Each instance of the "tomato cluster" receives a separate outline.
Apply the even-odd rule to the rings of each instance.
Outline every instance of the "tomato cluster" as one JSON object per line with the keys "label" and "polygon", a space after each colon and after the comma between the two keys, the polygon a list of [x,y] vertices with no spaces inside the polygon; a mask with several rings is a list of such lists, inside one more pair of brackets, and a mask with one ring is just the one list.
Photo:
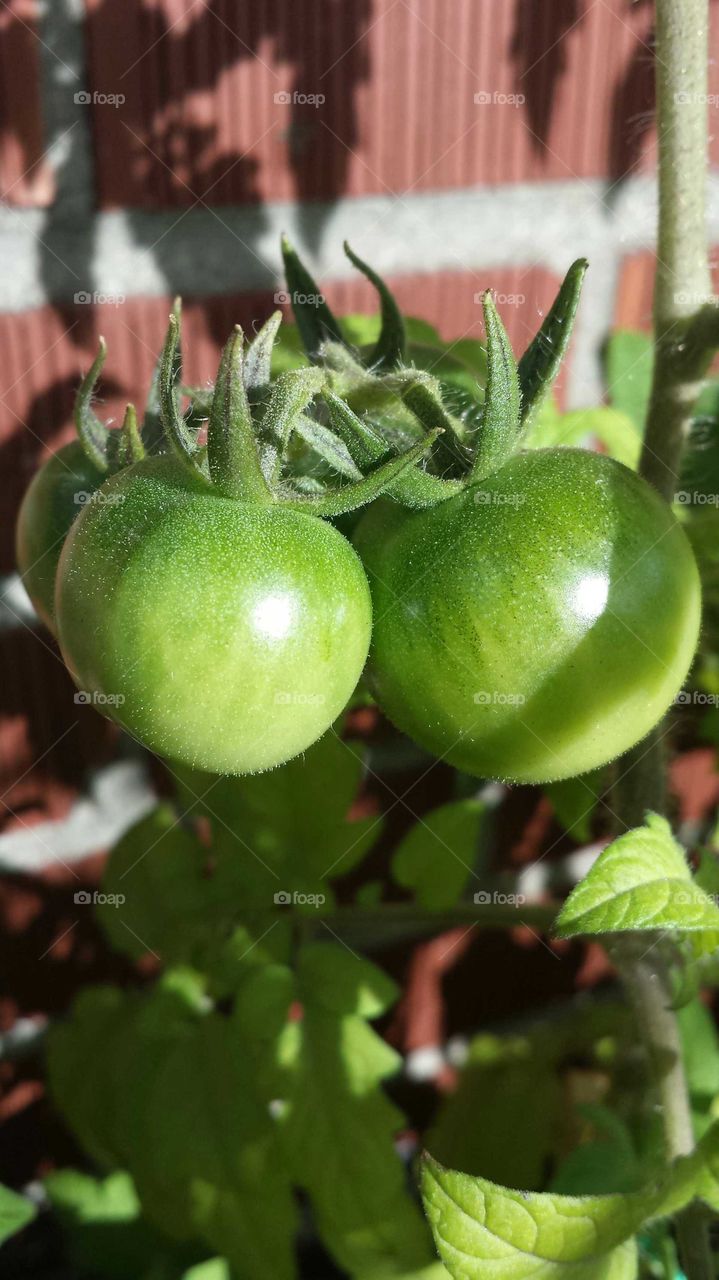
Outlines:
{"label": "tomato cluster", "polygon": [[[272,318],[247,349],[238,330],[226,345],[213,394],[181,410],[178,313],[173,314],[142,434],[129,411],[122,433],[104,431],[89,407],[100,358],[78,397],[80,441],[61,449],[32,480],[18,520],[18,563],[37,612],[55,631],[72,678],[139,741],[169,759],[229,775],[269,769],[300,753],[323,734],[346,706],[365,667],[376,700],[395,724],[433,754],[474,775],[535,783],[571,776],[604,764],[649,732],[681,687],[696,646],[700,617],[700,583],[689,543],[668,507],[640,477],[608,457],[577,449],[523,450],[522,431],[557,370],[578,298],[584,264],[573,267],[544,326],[517,366],[490,297],[485,299],[487,346],[473,374],[438,350],[439,378],[426,347],[408,350],[404,323],[382,281],[351,253],[381,295],[382,325],[376,346],[352,349],[325,303],[296,317],[311,362],[272,378],[270,361],[279,317]],[[285,245],[289,282],[296,296],[321,296],[294,252]],[[364,505],[351,542],[329,521]],[[165,436],[150,440],[147,421],[160,415]],[[197,431],[198,417],[207,419],[207,443]]]}

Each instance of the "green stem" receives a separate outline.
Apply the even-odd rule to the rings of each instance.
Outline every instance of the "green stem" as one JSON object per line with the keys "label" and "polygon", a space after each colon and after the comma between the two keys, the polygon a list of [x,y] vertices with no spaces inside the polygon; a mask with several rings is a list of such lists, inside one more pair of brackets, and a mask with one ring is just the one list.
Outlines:
{"label": "green stem", "polygon": [[711,347],[693,340],[692,334],[712,300],[706,238],[708,0],[657,0],[656,74],[659,151],[659,217],[654,309],[656,363],[640,471],[668,498],[674,493],[681,454],[702,380],[711,357]]}
{"label": "green stem", "polygon": [[[655,335],[655,366],[640,472],[668,499],[675,493],[682,452],[705,371],[711,359],[710,335],[705,320],[711,297],[705,222],[707,127],[708,0],[657,0],[656,80],[659,145],[659,219],[654,311]],[[671,1003],[668,975],[655,950],[648,953],[645,944],[630,936],[613,950],[649,1054],[661,1106],[667,1159],[688,1154],[694,1147],[692,1117],[678,1024]],[[615,791],[617,814],[628,828],[641,822],[646,808],[665,808],[664,730],[659,726],[648,751],[644,742],[620,762],[622,778]],[[688,1280],[712,1280],[714,1272],[704,1209],[699,1204],[690,1206],[677,1217],[677,1237],[683,1269]]]}

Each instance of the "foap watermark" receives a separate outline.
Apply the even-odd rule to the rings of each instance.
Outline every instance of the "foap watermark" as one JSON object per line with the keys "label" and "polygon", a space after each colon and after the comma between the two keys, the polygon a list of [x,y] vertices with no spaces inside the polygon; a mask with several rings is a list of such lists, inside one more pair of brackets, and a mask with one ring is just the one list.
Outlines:
{"label": "foap watermark", "polygon": [[318,908],[324,905],[326,901],[326,895],[322,893],[308,893],[297,891],[287,891],[283,890],[275,893],[273,899],[275,905],[280,906],[310,906]]}
{"label": "foap watermark", "polygon": [[496,306],[524,306],[526,303],[526,295],[519,293],[502,293],[490,288],[488,291],[480,291],[474,293],[474,303],[481,306],[486,293],[488,292]]}
{"label": "foap watermark", "polygon": [[479,691],[474,693],[473,700],[476,705],[522,706],[526,702],[526,698],[523,693],[495,690],[493,691]]}
{"label": "foap watermark", "polygon": [[674,102],[678,105],[697,105],[702,106],[715,107],[719,105],[719,95],[696,92],[681,91],[674,94]]}
{"label": "foap watermark", "polygon": [[473,898],[474,904],[480,906],[489,905],[522,906],[526,901],[526,896],[520,893],[497,891],[480,890],[474,893]]}
{"label": "foap watermark", "polygon": [[716,302],[713,294],[693,291],[679,291],[674,293],[673,298],[675,304],[682,305],[688,305],[694,307],[708,306],[710,305],[715,306]]}
{"label": "foap watermark", "polygon": [[527,497],[526,493],[518,491],[512,492],[476,489],[473,496],[475,504],[480,505],[504,505],[517,507],[521,505],[525,502]]}
{"label": "foap watermark", "polygon": [[308,93],[300,91],[285,91],[277,91],[273,96],[273,100],[276,105],[282,105],[286,106],[297,105],[306,105],[316,107],[322,106],[326,101],[326,96],[321,93]]}
{"label": "foap watermark", "polygon": [[719,506],[719,494],[713,493],[706,493],[699,491],[692,491],[682,490],[674,494],[674,501],[680,505],[685,506],[695,505],[698,506]]}
{"label": "foap watermark", "polygon": [[303,293],[296,291],[278,290],[274,295],[274,305],[312,306],[319,307],[325,305],[326,300],[325,296],[321,292],[313,293]]}
{"label": "foap watermark", "polygon": [[678,693],[674,699],[674,705],[681,706],[690,706],[713,707],[719,706],[719,694],[710,693],[697,690],[688,691],[683,690]]}
{"label": "foap watermark", "polygon": [[117,505],[125,502],[125,495],[119,494],[114,492],[104,493],[100,491],[93,491],[77,490],[73,496],[73,500],[76,505],[83,506],[92,504],[105,505]]}
{"label": "foap watermark", "polygon": [[88,691],[80,690],[75,693],[73,700],[75,704],[80,705],[107,706],[120,706],[124,704],[125,700],[125,695],[118,693],[104,693],[97,691]]}
{"label": "foap watermark", "polygon": [[492,105],[518,107],[523,106],[526,102],[526,95],[519,93],[507,93],[499,91],[488,91],[479,91],[474,94],[474,103],[481,106]]}
{"label": "foap watermark", "polygon": [[80,290],[76,292],[73,297],[74,303],[78,305],[114,306],[118,307],[122,305],[126,302],[126,295],[117,293],[105,293],[97,291]]}
{"label": "foap watermark", "polygon": [[325,702],[325,695],[320,693],[293,692],[287,691],[278,691],[275,695],[274,701],[276,705],[307,706],[322,706]]}
{"label": "foap watermark", "polygon": [[126,101],[126,95],[117,93],[104,93],[96,91],[76,91],[73,97],[74,103],[78,105],[106,106],[111,106],[117,108],[123,105]]}
{"label": "foap watermark", "polygon": [[74,903],[77,905],[107,905],[117,907],[124,905],[126,901],[126,895],[119,893],[105,893],[98,891],[89,891],[81,890],[74,893]]}

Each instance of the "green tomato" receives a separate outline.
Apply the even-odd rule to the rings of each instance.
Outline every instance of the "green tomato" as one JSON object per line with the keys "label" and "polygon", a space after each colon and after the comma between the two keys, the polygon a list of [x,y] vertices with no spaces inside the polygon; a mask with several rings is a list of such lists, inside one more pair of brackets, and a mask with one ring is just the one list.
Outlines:
{"label": "green tomato", "polygon": [[279,765],[307,748],[328,729],[353,693],[365,662],[371,633],[371,603],[365,574],[355,551],[336,529],[318,518],[277,505],[253,505],[224,498],[172,458],[141,461],[111,479],[71,529],[57,575],[56,608],[62,654],[78,685],[107,713],[158,754],[216,773],[253,773]]}
{"label": "green tomato", "polygon": [[18,568],[25,587],[36,611],[49,628],[54,631],[54,598],[56,571],[65,539],[71,525],[106,477],[89,459],[78,440],[59,448],[37,472],[25,494],[19,511],[16,528],[16,556]]}
{"label": "green tomato", "polygon": [[398,727],[439,757],[473,775],[541,784],[583,773],[603,765],[638,742],[660,718],[680,688],[692,660],[700,624],[700,581],[687,537],[666,505],[642,479],[610,458],[573,448],[520,453],[486,480],[431,509],[409,512],[384,501],[362,519],[354,538],[370,578],[375,618],[369,675],[379,703]]}

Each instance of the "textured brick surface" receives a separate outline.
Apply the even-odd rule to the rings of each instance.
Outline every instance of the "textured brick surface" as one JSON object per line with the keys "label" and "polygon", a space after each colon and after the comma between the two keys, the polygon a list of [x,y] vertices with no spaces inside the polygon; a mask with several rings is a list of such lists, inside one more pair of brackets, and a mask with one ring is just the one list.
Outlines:
{"label": "textured brick surface", "polygon": [[47,205],[52,198],[54,185],[49,167],[44,158],[44,137],[41,106],[39,48],[37,33],[37,0],[10,0],[0,8],[0,199],[12,205]]}
{"label": "textured brick surface", "polygon": [[[411,6],[404,0],[299,0],[249,5],[150,0],[87,0],[91,87],[99,93],[123,93],[127,101],[118,109],[100,105],[93,109],[100,198],[105,205],[161,205],[291,198],[324,199],[343,193],[426,190],[532,179],[606,176],[613,182],[653,160],[652,4],[620,0],[426,0]],[[274,100],[281,94],[324,95],[322,105]]]}

